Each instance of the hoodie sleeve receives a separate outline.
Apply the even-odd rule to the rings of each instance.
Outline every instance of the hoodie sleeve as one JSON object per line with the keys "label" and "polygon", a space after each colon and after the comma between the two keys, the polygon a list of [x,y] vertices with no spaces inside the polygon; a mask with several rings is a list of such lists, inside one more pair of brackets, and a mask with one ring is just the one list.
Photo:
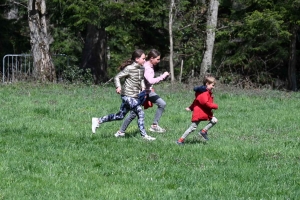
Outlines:
{"label": "hoodie sleeve", "polygon": [[196,98],[191,105],[189,107],[191,111],[193,111],[196,104]]}
{"label": "hoodie sleeve", "polygon": [[117,74],[114,78],[114,83],[116,88],[121,87],[121,84],[120,79],[124,77],[128,76],[129,72],[129,71],[126,66],[124,69]]}
{"label": "hoodie sleeve", "polygon": [[159,76],[155,78],[154,77],[155,74],[153,68],[149,66],[145,66],[145,70],[144,75],[145,78],[149,83],[153,85],[154,84],[158,83],[166,78],[166,76],[162,75]]}

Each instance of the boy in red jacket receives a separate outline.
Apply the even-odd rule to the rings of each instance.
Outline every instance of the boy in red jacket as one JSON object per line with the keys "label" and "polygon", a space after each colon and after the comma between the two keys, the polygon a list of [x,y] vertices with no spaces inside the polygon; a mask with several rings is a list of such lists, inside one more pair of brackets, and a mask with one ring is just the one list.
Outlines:
{"label": "boy in red jacket", "polygon": [[202,88],[206,87],[206,91],[202,92],[199,90],[195,90],[195,98],[191,106],[187,107],[186,109],[187,111],[191,111],[193,112],[192,117],[192,123],[189,128],[188,128],[177,142],[177,144],[184,144],[184,141],[187,136],[196,129],[201,121],[209,121],[209,123],[198,133],[206,140],[208,140],[207,133],[207,131],[217,123],[217,118],[213,116],[212,109],[218,109],[218,105],[213,102],[213,99],[212,90],[215,86],[216,81],[214,77],[212,76],[206,76],[204,79]]}

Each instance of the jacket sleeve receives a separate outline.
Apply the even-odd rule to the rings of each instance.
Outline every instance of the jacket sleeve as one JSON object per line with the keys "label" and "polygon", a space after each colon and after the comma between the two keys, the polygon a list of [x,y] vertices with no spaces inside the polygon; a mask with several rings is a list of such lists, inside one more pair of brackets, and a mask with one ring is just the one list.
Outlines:
{"label": "jacket sleeve", "polygon": [[191,111],[193,111],[196,104],[196,98],[191,105],[189,107]]}
{"label": "jacket sleeve", "polygon": [[117,74],[114,78],[114,83],[116,88],[121,87],[121,83],[120,79],[125,77],[129,75],[129,70],[126,68],[125,68]]}
{"label": "jacket sleeve", "polygon": [[157,76],[159,77],[154,78],[154,71],[152,67],[145,67],[145,69],[144,76],[147,81],[151,84],[153,85],[154,84],[158,83],[166,78],[167,77],[163,75]]}
{"label": "jacket sleeve", "polygon": [[201,105],[202,105],[207,108],[212,109],[218,109],[218,105],[214,103],[209,101],[210,97],[209,93],[207,92],[205,92],[203,93],[199,95],[198,95],[197,99],[200,104]]}

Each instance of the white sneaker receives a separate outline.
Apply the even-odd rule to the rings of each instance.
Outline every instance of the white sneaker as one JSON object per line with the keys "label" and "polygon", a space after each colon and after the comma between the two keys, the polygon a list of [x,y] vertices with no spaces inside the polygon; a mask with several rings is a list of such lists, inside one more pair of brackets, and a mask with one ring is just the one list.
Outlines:
{"label": "white sneaker", "polygon": [[156,140],[157,139],[148,135],[144,135],[146,136],[143,136],[143,139],[150,141]]}
{"label": "white sneaker", "polygon": [[125,135],[126,134],[119,131],[116,131],[118,132],[114,134],[116,138],[117,137],[124,137]]}
{"label": "white sneaker", "polygon": [[100,127],[99,126],[99,119],[97,118],[92,118],[92,132],[95,133],[96,132],[96,128]]}
{"label": "white sneaker", "polygon": [[158,125],[154,126],[156,125],[151,125],[149,129],[151,132],[157,132],[161,133],[166,132],[166,130],[162,128]]}

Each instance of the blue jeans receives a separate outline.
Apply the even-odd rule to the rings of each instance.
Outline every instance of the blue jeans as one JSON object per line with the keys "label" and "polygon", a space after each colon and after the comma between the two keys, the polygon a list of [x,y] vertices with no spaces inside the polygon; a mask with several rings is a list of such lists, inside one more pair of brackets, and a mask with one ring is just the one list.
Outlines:
{"label": "blue jeans", "polygon": [[129,111],[130,111],[136,115],[134,116],[138,116],[138,126],[140,130],[141,135],[143,136],[147,135],[144,124],[144,112],[141,105],[138,105],[138,99],[136,98],[125,96],[121,96],[122,102],[118,113],[112,114],[107,115],[99,118],[99,121],[102,123],[118,120],[122,120],[126,115]]}

